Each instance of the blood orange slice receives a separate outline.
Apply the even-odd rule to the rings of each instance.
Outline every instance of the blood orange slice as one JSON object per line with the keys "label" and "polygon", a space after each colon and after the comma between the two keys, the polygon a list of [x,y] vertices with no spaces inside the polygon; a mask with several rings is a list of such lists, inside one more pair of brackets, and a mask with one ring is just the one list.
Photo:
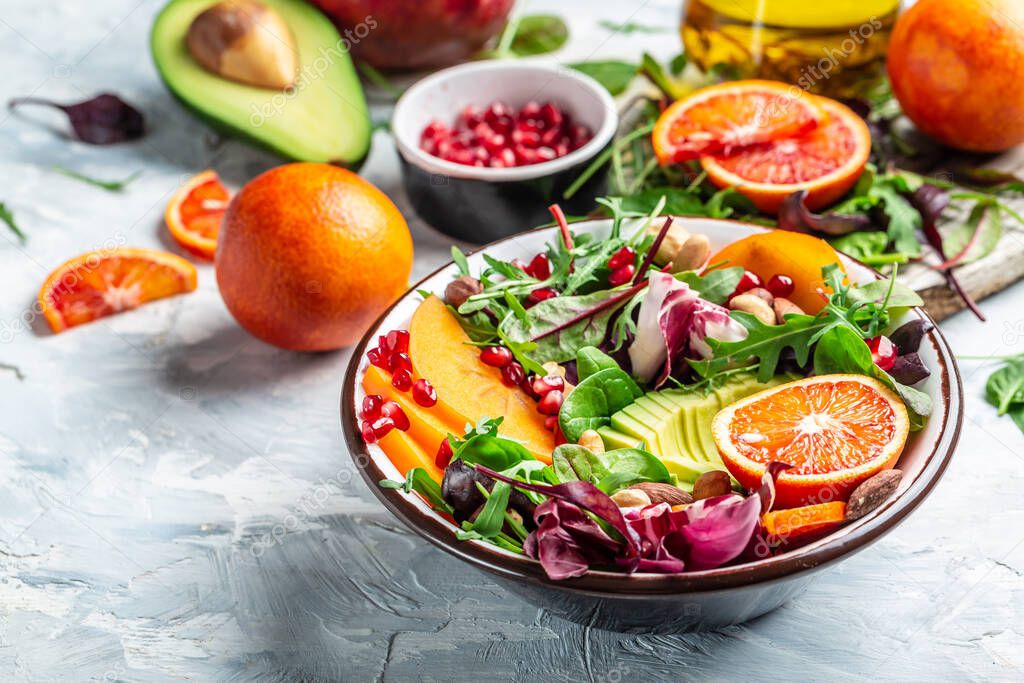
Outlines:
{"label": "blood orange slice", "polygon": [[877,380],[859,375],[821,375],[786,384],[755,394],[725,408],[714,417],[712,428],[717,447],[727,468],[740,483],[755,489],[768,463],[775,461],[791,464],[792,468],[782,473],[777,480],[777,507],[785,508],[845,500],[856,486],[879,471],[894,467],[909,434],[909,420],[906,408],[900,398]]}
{"label": "blood orange slice", "polygon": [[793,192],[804,190],[808,192],[805,201],[810,210],[819,209],[835,202],[850,190],[862,173],[870,155],[871,141],[869,129],[863,119],[840,102],[816,96],[816,101],[828,117],[824,123],[798,136],[783,137],[740,149],[702,156],[701,163],[710,180],[720,187],[733,187],[752,200],[759,210],[769,214],[776,214],[784,199]]}
{"label": "blood orange slice", "polygon": [[213,170],[207,170],[190,179],[172,197],[166,209],[165,218],[170,233],[181,246],[192,253],[202,257],[212,259],[215,253],[219,229],[230,199],[230,193]]}
{"label": "blood orange slice", "polygon": [[727,153],[753,145],[796,136],[817,127],[826,117],[818,105],[818,99],[797,87],[774,81],[747,80],[725,83],[701,89],[668,107],[660,116],[652,133],[653,148],[661,164],[678,163],[714,153]]}
{"label": "blood orange slice", "polygon": [[54,333],[103,317],[134,308],[149,301],[195,290],[197,282],[197,273],[194,266],[180,257],[168,253],[138,248],[119,248],[85,253],[66,262],[53,271],[44,282],[39,295],[40,308]]}

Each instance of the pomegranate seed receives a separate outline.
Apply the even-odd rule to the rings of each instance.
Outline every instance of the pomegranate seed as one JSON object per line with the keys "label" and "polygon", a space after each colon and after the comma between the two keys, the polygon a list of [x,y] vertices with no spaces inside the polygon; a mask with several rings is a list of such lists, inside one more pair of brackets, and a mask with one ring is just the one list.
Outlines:
{"label": "pomegranate seed", "polygon": [[558,419],[557,415],[553,415],[545,417],[544,424],[545,429],[549,431],[554,431],[558,426]]}
{"label": "pomegranate seed", "polygon": [[410,337],[408,330],[392,330],[386,336],[386,346],[389,353],[408,353]]}
{"label": "pomegranate seed", "polygon": [[635,250],[628,246],[624,246],[615,252],[610,258],[607,263],[608,268],[612,270],[616,270],[626,265],[634,263],[636,256]]}
{"label": "pomegranate seed", "polygon": [[526,273],[539,280],[547,279],[551,274],[550,262],[548,256],[541,252],[534,257],[526,268]]}
{"label": "pomegranate seed", "polygon": [[375,438],[378,440],[382,438],[395,428],[395,423],[390,417],[382,416],[369,423],[370,427]]}
{"label": "pomegranate seed", "polygon": [[372,348],[367,353],[367,358],[371,364],[382,369],[387,369],[388,361],[385,355],[381,352],[379,348]]}
{"label": "pomegranate seed", "polygon": [[381,409],[383,402],[383,397],[379,395],[368,395],[364,397],[359,415],[364,420],[369,420],[377,418],[381,415]]}
{"label": "pomegranate seed", "polygon": [[377,442],[377,438],[373,431],[371,422],[368,420],[362,420],[360,427],[360,432],[365,443],[370,444]]}
{"label": "pomegranate seed", "polygon": [[533,131],[522,130],[519,126],[522,124],[517,124],[517,128],[511,133],[511,140],[514,144],[529,147],[535,147],[539,145],[540,141],[540,135]]}
{"label": "pomegranate seed", "polygon": [[634,278],[636,270],[635,266],[631,263],[615,270],[609,275],[608,280],[609,284],[615,287],[623,285],[629,282]]}
{"label": "pomegranate seed", "polygon": [[511,351],[507,347],[499,346],[489,346],[482,349],[480,357],[481,361],[486,365],[493,367],[503,368],[507,366],[512,362],[513,358]]}
{"label": "pomegranate seed", "polygon": [[400,391],[407,391],[411,388],[413,381],[410,371],[402,368],[393,372],[392,382],[392,386]]}
{"label": "pomegranate seed", "polygon": [[442,122],[435,120],[428,124],[423,130],[421,134],[421,140],[436,140],[443,136],[447,136],[448,132],[448,128]]}
{"label": "pomegranate seed", "polygon": [[525,379],[525,371],[522,365],[517,362],[511,362],[502,368],[501,375],[502,381],[506,386],[513,387],[518,387]]}
{"label": "pomegranate seed", "polygon": [[735,296],[756,287],[761,287],[762,283],[761,278],[751,271],[746,270],[738,283],[731,296]]}
{"label": "pomegranate seed", "polygon": [[537,411],[545,415],[557,415],[564,399],[564,395],[562,391],[558,390],[552,390],[547,393],[537,402]]}
{"label": "pomegranate seed", "polygon": [[521,120],[532,120],[540,118],[541,107],[540,104],[535,101],[528,101],[520,111],[518,117]]}
{"label": "pomegranate seed", "polygon": [[769,280],[765,287],[773,296],[785,298],[791,295],[796,287],[791,277],[780,274],[775,274]]}
{"label": "pomegranate seed", "polygon": [[395,427],[402,431],[408,430],[410,426],[410,421],[402,408],[398,404],[393,401],[385,401],[381,407],[381,415],[391,419]]}
{"label": "pomegranate seed", "polygon": [[895,363],[899,352],[889,338],[883,335],[878,336],[870,339],[866,342],[871,352],[874,363],[882,370],[887,371],[891,369]]}
{"label": "pomegranate seed", "polygon": [[549,126],[555,128],[561,126],[564,117],[561,111],[551,102],[547,102],[540,107],[539,113],[542,120]]}
{"label": "pomegranate seed", "polygon": [[457,124],[468,128],[472,128],[482,121],[483,114],[479,108],[472,105],[468,105],[461,111]]}
{"label": "pomegranate seed", "polygon": [[453,455],[453,450],[450,443],[446,437],[440,442],[435,458],[435,464],[438,468],[443,469],[447,467],[450,462]]}
{"label": "pomegranate seed", "polygon": [[403,369],[412,372],[412,365],[411,360],[408,354],[403,352],[391,354],[388,361],[388,369],[394,372],[400,369]]}
{"label": "pomegranate seed", "polygon": [[556,428],[554,434],[554,444],[556,447],[563,444],[568,443],[568,441],[560,428],[556,424]]}
{"label": "pomegranate seed", "polygon": [[433,407],[437,402],[437,393],[428,380],[421,379],[416,381],[413,386],[412,393],[414,400],[420,405],[426,407]]}
{"label": "pomegranate seed", "polygon": [[550,375],[545,377],[535,377],[531,383],[531,387],[534,393],[542,397],[553,391],[562,391],[565,385],[562,377],[558,375]]}
{"label": "pomegranate seed", "polygon": [[531,291],[527,297],[527,301],[532,304],[535,304],[548,299],[553,298],[558,296],[557,291],[551,288],[541,288]]}
{"label": "pomegranate seed", "polygon": [[548,146],[543,146],[536,149],[537,158],[541,161],[547,161],[555,159],[558,156],[555,150]]}

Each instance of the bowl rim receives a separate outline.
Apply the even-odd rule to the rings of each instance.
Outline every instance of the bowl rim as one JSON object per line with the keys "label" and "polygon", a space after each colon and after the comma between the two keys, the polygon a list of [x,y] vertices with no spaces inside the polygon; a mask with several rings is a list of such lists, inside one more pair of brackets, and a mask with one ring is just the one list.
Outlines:
{"label": "bowl rim", "polygon": [[[933,345],[939,365],[944,408],[939,431],[920,471],[908,488],[862,518],[847,525],[847,533],[837,537],[828,536],[789,553],[732,566],[674,574],[634,573],[591,571],[580,577],[558,581],[549,579],[538,561],[479,542],[457,540],[448,521],[418,508],[401,489],[385,489],[377,483],[388,476],[375,462],[361,436],[354,404],[361,362],[380,325],[397,305],[416,292],[422,284],[453,264],[450,260],[415,283],[377,318],[354,348],[345,374],[341,399],[341,426],[351,459],[374,494],[386,508],[415,533],[437,547],[483,571],[502,578],[594,597],[637,598],[653,595],[675,595],[710,592],[784,580],[844,560],[873,543],[900,524],[929,495],[943,475],[958,443],[962,428],[964,399],[962,381],[951,347],[929,314],[918,306],[911,310],[933,327],[924,337]],[[470,256],[526,235],[557,228],[541,227],[511,235],[471,250]],[[733,220],[692,217],[697,220],[737,225],[763,232],[764,227]],[[875,271],[851,257],[853,261],[878,275]]]}
{"label": "bowl rim", "polygon": [[[543,61],[523,60],[492,60],[461,64],[438,71],[418,81],[405,91],[395,104],[391,119],[391,129],[400,155],[404,160],[428,173],[456,178],[492,182],[518,182],[540,178],[559,173],[594,158],[613,138],[618,126],[618,113],[614,100],[605,88],[591,77],[568,67]],[[419,149],[418,140],[409,140],[395,121],[425,93],[454,78],[469,74],[477,74],[483,77],[489,72],[507,72],[512,71],[533,71],[546,75],[550,82],[557,79],[570,80],[582,85],[600,100],[602,114],[601,123],[590,141],[562,157],[540,163],[510,168],[475,167],[444,160]]]}

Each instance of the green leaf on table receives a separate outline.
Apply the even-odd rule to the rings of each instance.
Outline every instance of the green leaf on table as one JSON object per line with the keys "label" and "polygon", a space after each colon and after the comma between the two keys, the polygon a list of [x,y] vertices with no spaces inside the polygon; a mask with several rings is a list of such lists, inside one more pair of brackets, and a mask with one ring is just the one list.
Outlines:
{"label": "green leaf on table", "polygon": [[493,50],[484,52],[480,56],[497,58],[524,57],[548,53],[558,50],[567,42],[569,35],[568,27],[562,18],[556,15],[543,14],[521,16],[510,20],[499,39],[497,47]]}
{"label": "green leaf on table", "polygon": [[996,247],[1003,234],[1002,215],[999,203],[993,200],[981,200],[976,203],[966,221],[956,226],[943,240],[943,251],[951,264],[960,265],[981,259],[991,253]]}
{"label": "green leaf on table", "polygon": [[624,92],[637,74],[638,65],[616,60],[606,60],[604,61],[591,61],[571,63],[568,66],[595,79],[599,83],[612,95],[616,96]]}
{"label": "green leaf on table", "polygon": [[626,372],[618,368],[610,368],[596,372],[578,384],[575,389],[566,396],[559,412],[559,424],[566,439],[570,442],[576,442],[584,431],[591,429],[597,429],[610,423],[610,418],[614,413],[632,403],[644,393]]}
{"label": "green leaf on table", "polygon": [[112,192],[122,192],[131,183],[141,176],[142,171],[137,171],[120,180],[104,180],[91,177],[73,170],[61,167],[55,167],[54,170],[63,175],[90,185]]}
{"label": "green leaf on table", "polygon": [[986,383],[986,399],[998,409],[998,414],[1003,415],[1009,412],[1016,404],[1024,404],[1024,355],[1007,361],[1005,365],[991,374]]}
{"label": "green leaf on table", "polygon": [[619,23],[609,20],[600,20],[598,23],[599,26],[615,33],[627,34],[640,33],[663,33],[672,30],[662,25],[648,25],[630,21]]}
{"label": "green leaf on table", "polygon": [[18,225],[13,212],[5,203],[0,202],[0,221],[3,221],[8,227],[18,238],[21,243],[27,241],[27,235],[22,231]]}

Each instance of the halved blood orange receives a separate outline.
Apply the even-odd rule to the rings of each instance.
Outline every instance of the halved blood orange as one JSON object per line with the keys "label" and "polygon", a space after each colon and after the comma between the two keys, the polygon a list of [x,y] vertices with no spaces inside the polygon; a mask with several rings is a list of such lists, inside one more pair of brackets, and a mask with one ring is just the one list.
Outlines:
{"label": "halved blood orange", "polygon": [[752,200],[759,210],[768,214],[776,214],[785,198],[795,191],[806,190],[805,204],[812,210],[820,209],[837,201],[851,189],[864,170],[871,151],[870,131],[863,119],[843,104],[823,97],[814,97],[828,117],[822,124],[800,135],[772,139],[764,143],[730,151],[702,156],[701,163],[710,180],[721,188],[733,187]]}
{"label": "halved blood orange", "polygon": [[784,508],[846,500],[856,486],[879,471],[894,467],[909,434],[909,420],[906,408],[898,396],[878,381],[865,376],[836,374],[812,377],[781,385],[753,395],[724,408],[715,417],[712,424],[713,435],[725,466],[739,482],[749,488],[756,488],[767,465],[772,462],[785,462],[793,467],[778,476],[776,506]]}
{"label": "halved blood orange", "polygon": [[176,191],[167,206],[165,214],[166,223],[171,234],[181,246],[192,253],[205,258],[213,259],[221,223],[230,199],[230,193],[213,170],[206,170],[192,178]]}
{"label": "halved blood orange", "polygon": [[674,103],[661,114],[652,133],[652,144],[660,164],[678,163],[714,153],[728,153],[753,145],[796,136],[815,128],[827,118],[818,105],[818,99],[795,86],[773,81],[743,80],[706,87]]}
{"label": "halved blood orange", "polygon": [[197,282],[196,268],[186,260],[173,254],[146,249],[130,248],[90,251],[66,262],[53,271],[42,285],[39,296],[39,305],[52,330],[57,333],[71,327],[93,321],[98,318],[133,309],[149,301],[195,290]]}

